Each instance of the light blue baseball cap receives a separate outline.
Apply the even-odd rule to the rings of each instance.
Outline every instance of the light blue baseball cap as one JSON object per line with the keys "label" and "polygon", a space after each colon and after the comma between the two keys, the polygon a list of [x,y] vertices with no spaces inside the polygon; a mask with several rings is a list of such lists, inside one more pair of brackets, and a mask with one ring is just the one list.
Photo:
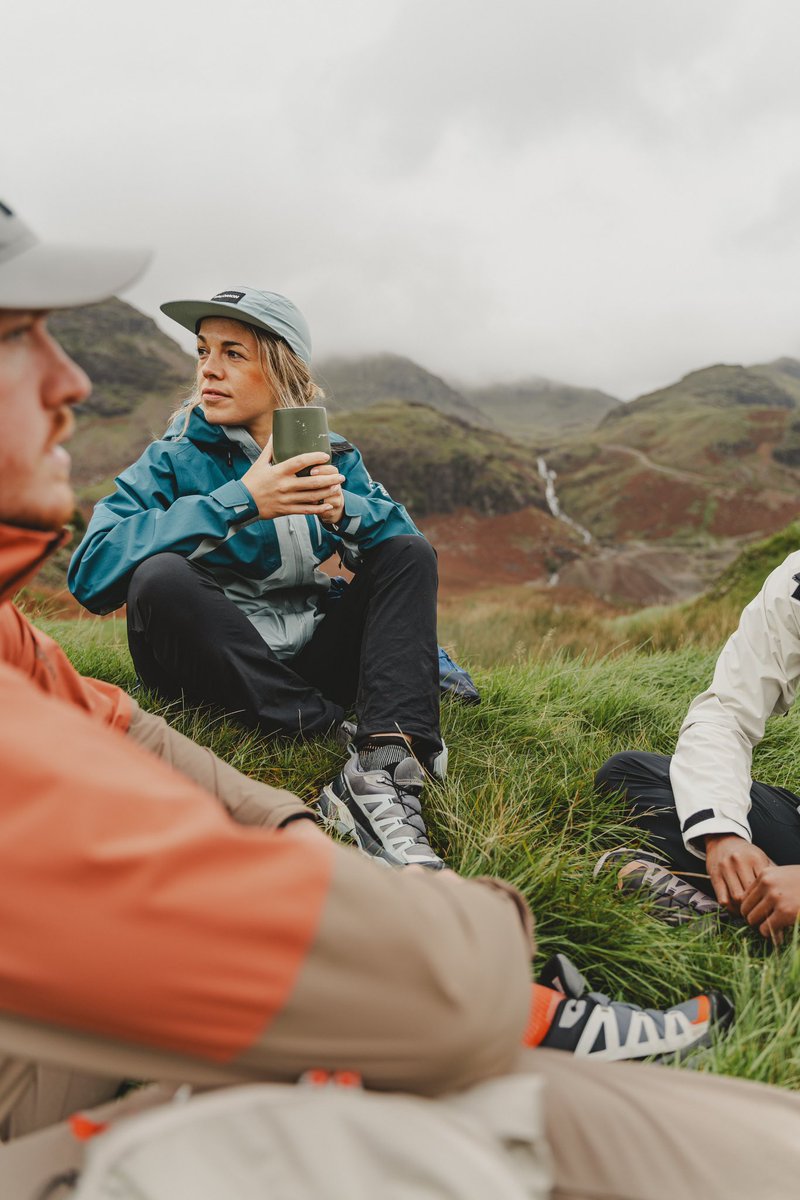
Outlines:
{"label": "light blue baseball cap", "polygon": [[311,366],[311,338],[307,322],[297,307],[282,294],[243,287],[233,287],[218,293],[207,300],[179,300],[161,304],[161,312],[195,334],[199,322],[206,317],[222,317],[236,320],[268,331],[282,338],[302,361]]}

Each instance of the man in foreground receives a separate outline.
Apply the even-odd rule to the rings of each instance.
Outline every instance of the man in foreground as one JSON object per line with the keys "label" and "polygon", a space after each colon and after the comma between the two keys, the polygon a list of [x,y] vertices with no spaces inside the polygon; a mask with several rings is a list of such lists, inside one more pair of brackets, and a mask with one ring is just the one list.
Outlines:
{"label": "man in foreground", "polygon": [[744,609],[738,627],[720,654],[709,689],[694,699],[683,723],[673,758],[635,751],[615,755],[598,771],[597,786],[603,792],[622,792],[638,825],[650,835],[655,854],[621,849],[604,856],[598,866],[616,865],[622,889],[647,891],[655,898],[655,913],[675,925],[703,913],[742,918],[765,937],[779,940],[800,915],[800,797],[787,789],[751,781],[752,748],[762,739],[768,716],[787,713],[794,699],[800,677],[800,553],[793,553],[769,575],[757,597]]}
{"label": "man in foreground", "polygon": [[[77,677],[52,643],[35,632],[10,604],[3,604],[0,664],[0,924],[0,1093],[8,1134],[20,1133],[110,1095],[121,1077],[156,1078],[214,1085],[265,1079],[292,1081],[309,1067],[356,1070],[370,1088],[436,1095],[509,1072],[533,1070],[547,1079],[548,1129],[559,1195],[659,1197],[781,1196],[800,1170],[800,1100],[775,1090],[649,1068],[598,1065],[546,1050],[521,1051],[523,1040],[539,1043],[549,1015],[530,997],[530,916],[519,893],[499,881],[465,881],[448,872],[389,871],[327,840],[285,800],[282,818],[250,830],[231,822],[213,794],[125,734],[127,701],[114,689]],[[71,430],[70,406],[86,395],[88,382],[47,334],[44,309],[86,302],[122,285],[137,266],[86,253],[76,261],[38,246],[5,207],[0,205],[0,408],[6,419],[0,457],[0,576],[4,598],[14,591],[56,543],[73,503],[63,442]],[[759,1141],[757,1165],[742,1140],[730,1146],[729,1130],[739,1122]],[[575,1025],[596,1009],[577,999],[557,1001]],[[695,1137],[694,1105],[706,1114],[701,1145]]]}

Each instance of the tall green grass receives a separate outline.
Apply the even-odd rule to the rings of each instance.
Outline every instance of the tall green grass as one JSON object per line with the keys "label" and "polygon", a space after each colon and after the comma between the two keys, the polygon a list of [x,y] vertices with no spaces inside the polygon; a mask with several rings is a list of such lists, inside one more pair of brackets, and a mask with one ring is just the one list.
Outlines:
{"label": "tall green grass", "polygon": [[[688,702],[711,675],[715,649],[688,645],[673,651],[618,649],[606,657],[587,651],[585,646],[534,655],[519,652],[515,660],[475,671],[484,699],[480,707],[468,709],[446,700],[443,706],[444,733],[452,755],[447,784],[428,788],[425,807],[434,844],[453,867],[467,875],[497,874],[520,886],[536,912],[540,960],[557,949],[572,954],[594,988],[653,1006],[675,1002],[711,985],[726,989],[739,1011],[735,1029],[699,1058],[698,1068],[794,1087],[800,1086],[800,953],[797,938],[775,952],[748,930],[701,924],[670,930],[649,915],[646,900],[617,893],[613,875],[593,881],[592,868],[601,852],[620,844],[641,844],[618,799],[594,796],[592,774],[610,754],[629,747],[670,753]],[[176,725],[253,776],[289,788],[308,800],[341,767],[342,753],[331,740],[299,745],[250,733],[218,714],[174,707],[166,713]],[[80,670],[133,688],[134,678],[120,622],[84,620],[48,625]],[[800,790],[797,715],[773,723],[755,762],[769,778]],[[145,707],[157,707],[154,696],[136,693]]]}

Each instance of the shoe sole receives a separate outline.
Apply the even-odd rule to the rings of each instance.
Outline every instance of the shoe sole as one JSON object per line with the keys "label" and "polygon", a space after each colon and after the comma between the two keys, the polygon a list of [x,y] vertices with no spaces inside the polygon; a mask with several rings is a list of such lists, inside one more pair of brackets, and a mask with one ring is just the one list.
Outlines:
{"label": "shoe sole", "polygon": [[713,990],[706,994],[709,1002],[709,1014],[704,1023],[705,1028],[699,1037],[689,1045],[681,1049],[666,1052],[653,1057],[650,1061],[664,1065],[677,1064],[687,1065],[687,1057],[710,1046],[718,1035],[728,1028],[732,1022],[735,1014],[734,1004],[725,993]]}
{"label": "shoe sole", "polygon": [[589,1053],[586,1057],[590,1060],[606,1062],[625,1061],[667,1065],[685,1063],[686,1058],[710,1046],[716,1037],[728,1027],[733,1019],[734,1009],[732,1002],[724,993],[713,990],[704,994],[708,1002],[708,1012],[691,1025],[697,1034],[690,1038],[684,1034],[685,1041],[683,1045],[650,1053],[638,1053],[636,1047],[620,1046],[609,1052]]}
{"label": "shoe sole", "polygon": [[592,878],[597,879],[604,870],[609,862],[619,861],[621,867],[627,864],[619,860],[622,854],[631,855],[629,861],[640,861],[652,865],[664,866],[668,870],[667,864],[658,859],[655,855],[648,857],[648,852],[625,847],[618,847],[603,854],[592,869]]}

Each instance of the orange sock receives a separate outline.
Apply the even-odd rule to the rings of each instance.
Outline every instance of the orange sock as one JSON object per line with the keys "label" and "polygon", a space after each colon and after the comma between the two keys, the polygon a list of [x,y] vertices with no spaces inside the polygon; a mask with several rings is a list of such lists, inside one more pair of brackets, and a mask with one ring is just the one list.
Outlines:
{"label": "orange sock", "polygon": [[527,1025],[523,1037],[523,1045],[530,1047],[534,1047],[540,1044],[550,1029],[553,1017],[558,1006],[564,999],[563,993],[534,983],[531,987],[531,1006]]}

